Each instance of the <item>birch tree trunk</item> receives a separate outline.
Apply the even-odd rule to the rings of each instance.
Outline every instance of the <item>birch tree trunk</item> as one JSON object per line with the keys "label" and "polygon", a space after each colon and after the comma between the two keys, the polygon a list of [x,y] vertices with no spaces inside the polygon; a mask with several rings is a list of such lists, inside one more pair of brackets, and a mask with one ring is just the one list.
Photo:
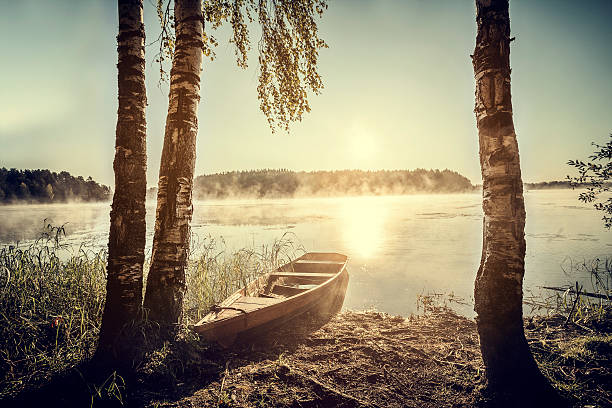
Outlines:
{"label": "birch tree trunk", "polygon": [[116,129],[116,143],[114,163],[115,181],[115,188],[110,216],[111,223],[109,236],[107,274],[107,292],[99,340],[98,353],[116,351],[117,342],[124,326],[140,317],[142,299],[143,269],[146,227],[145,221],[146,169],[146,120],[145,116],[146,102],[144,46],[145,36],[143,20],[143,0],[118,0],[119,23],[118,46],[118,117]]}
{"label": "birch tree trunk", "polygon": [[200,93],[200,75],[202,67],[203,29],[202,0],[175,0],[176,42],[170,75],[169,104],[159,176],[156,219],[151,266],[147,281],[144,307],[148,310],[150,319],[166,325],[176,324],[180,321],[185,287],[185,271],[189,253],[190,225],[192,214],[192,191],[195,160],[196,138],[198,126],[197,115]]}
{"label": "birch tree trunk", "polygon": [[522,289],[526,243],[524,238],[525,212],[518,146],[513,122],[510,83],[510,25],[508,0],[476,0],[478,30],[473,60],[476,85],[475,111],[479,136],[480,160],[483,183],[483,246],[480,266],[476,278],[474,291],[476,318],[482,355],[486,368],[486,376],[490,389],[534,402],[540,396],[554,394],[553,389],[541,374],[525,339],[522,314]]}

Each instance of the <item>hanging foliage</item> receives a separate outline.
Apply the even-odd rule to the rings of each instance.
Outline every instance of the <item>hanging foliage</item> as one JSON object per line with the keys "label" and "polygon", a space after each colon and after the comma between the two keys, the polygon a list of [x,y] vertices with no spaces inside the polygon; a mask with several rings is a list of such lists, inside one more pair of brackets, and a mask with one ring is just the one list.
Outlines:
{"label": "hanging foliage", "polygon": [[[324,86],[317,68],[320,48],[327,48],[327,44],[319,37],[317,22],[327,8],[326,0],[208,0],[203,3],[204,24],[203,43],[203,54],[212,61],[215,57],[214,49],[219,43],[211,33],[225,24],[230,23],[232,32],[230,41],[234,46],[237,66],[244,69],[248,68],[249,54],[252,49],[250,31],[257,22],[261,30],[261,36],[257,44],[259,70],[257,92],[261,110],[266,116],[272,131],[279,127],[288,131],[290,122],[299,121],[304,113],[310,111],[308,96],[309,92],[319,94]],[[171,59],[175,43],[174,32],[174,23],[169,1],[158,0],[157,11],[161,27],[161,32],[158,38],[159,50],[156,60],[160,67],[160,81],[167,80],[168,74],[164,67],[164,61]]]}

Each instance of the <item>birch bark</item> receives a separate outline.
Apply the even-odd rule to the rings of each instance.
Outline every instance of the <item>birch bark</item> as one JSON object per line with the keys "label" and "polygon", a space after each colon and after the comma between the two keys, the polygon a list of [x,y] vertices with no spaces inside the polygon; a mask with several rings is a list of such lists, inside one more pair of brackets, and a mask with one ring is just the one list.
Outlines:
{"label": "birch bark", "polygon": [[185,287],[185,271],[189,254],[190,226],[192,215],[192,191],[195,160],[196,139],[198,127],[197,114],[200,97],[200,75],[202,67],[203,50],[203,17],[201,0],[175,0],[176,41],[170,76],[169,104],[159,176],[156,219],[151,266],[148,277],[144,305],[150,319],[168,325],[176,324],[180,321]]}
{"label": "birch bark", "polygon": [[488,384],[494,390],[512,393],[515,397],[519,395],[534,402],[538,395],[550,395],[553,389],[541,374],[525,339],[522,312],[522,289],[526,243],[524,238],[525,212],[518,145],[513,122],[510,82],[510,25],[508,0],[476,0],[478,30],[473,62],[476,83],[475,108],[479,138],[480,160],[483,183],[483,246],[480,266],[476,277],[474,294],[477,325]]}
{"label": "birch bark", "polygon": [[115,181],[115,188],[110,216],[111,223],[109,233],[106,300],[102,321],[98,350],[100,352],[114,351],[122,330],[126,325],[140,317],[142,299],[143,269],[146,227],[145,221],[146,169],[146,120],[145,115],[146,103],[144,46],[145,36],[143,20],[143,0],[118,0],[119,23],[118,46],[118,116],[116,128],[116,143],[114,163]]}

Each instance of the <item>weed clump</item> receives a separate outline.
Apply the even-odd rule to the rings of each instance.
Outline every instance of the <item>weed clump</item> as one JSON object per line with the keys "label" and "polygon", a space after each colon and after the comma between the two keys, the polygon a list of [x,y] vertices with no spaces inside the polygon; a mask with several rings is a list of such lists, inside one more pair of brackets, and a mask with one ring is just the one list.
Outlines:
{"label": "weed clump", "polygon": [[53,373],[59,372],[75,365],[92,354],[96,344],[104,301],[106,256],[104,252],[93,253],[82,247],[75,250],[61,244],[60,237],[64,232],[63,228],[48,225],[41,239],[27,246],[11,245],[0,248],[0,374],[0,398],[13,394],[28,386],[38,385],[48,380]]}
{"label": "weed clump", "polygon": [[213,305],[219,303],[237,290],[243,287],[264,273],[270,271],[304,253],[304,249],[298,242],[294,234],[286,233],[268,245],[263,245],[259,248],[243,248],[232,252],[227,249],[224,241],[208,237],[197,247],[186,271],[187,291],[184,302],[184,325],[194,324],[204,317]]}
{"label": "weed clump", "polygon": [[[91,358],[96,349],[106,293],[106,274],[107,254],[105,250],[95,252],[82,245],[77,248],[63,243],[64,228],[46,224],[40,238],[26,245],[21,244],[7,245],[0,248],[0,399],[13,396],[27,389],[33,389],[49,382],[54,375],[75,367]],[[222,239],[218,241],[208,237],[193,252],[187,270],[187,290],[184,302],[183,326],[178,330],[194,348],[198,338],[186,328],[198,321],[213,305],[261,274],[292,258],[301,250],[293,235],[286,234],[270,244],[257,249],[249,248],[230,252]],[[147,361],[137,363],[153,371],[178,371],[171,367],[181,367],[182,363],[162,344],[148,344],[144,339],[142,354]],[[92,388],[92,394],[100,394],[105,383],[113,385],[107,394],[118,394],[117,381],[109,381]],[[152,323],[144,321],[139,329],[151,328]]]}

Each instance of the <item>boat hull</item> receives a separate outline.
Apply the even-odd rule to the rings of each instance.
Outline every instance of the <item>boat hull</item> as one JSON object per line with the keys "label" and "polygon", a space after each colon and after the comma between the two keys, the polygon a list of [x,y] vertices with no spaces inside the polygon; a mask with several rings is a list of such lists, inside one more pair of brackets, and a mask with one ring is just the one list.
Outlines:
{"label": "boat hull", "polygon": [[[292,262],[260,278],[255,282],[237,292],[221,304],[221,309],[226,308],[228,317],[223,318],[223,313],[210,314],[192,328],[208,341],[215,341],[226,347],[232,344],[237,338],[244,340],[269,334],[274,329],[306,313],[312,313],[318,316],[329,317],[338,312],[342,307],[349,279],[346,267],[347,258],[343,255],[334,254],[308,253]],[[313,282],[327,279],[307,289],[293,289],[302,292],[283,299],[276,297],[268,298],[274,293],[266,293],[280,287],[287,291],[287,283],[300,287],[296,282]],[[267,288],[259,297],[248,296],[255,286]],[[254,310],[241,310],[233,305],[253,305]],[[320,273],[336,269],[336,273]]]}

